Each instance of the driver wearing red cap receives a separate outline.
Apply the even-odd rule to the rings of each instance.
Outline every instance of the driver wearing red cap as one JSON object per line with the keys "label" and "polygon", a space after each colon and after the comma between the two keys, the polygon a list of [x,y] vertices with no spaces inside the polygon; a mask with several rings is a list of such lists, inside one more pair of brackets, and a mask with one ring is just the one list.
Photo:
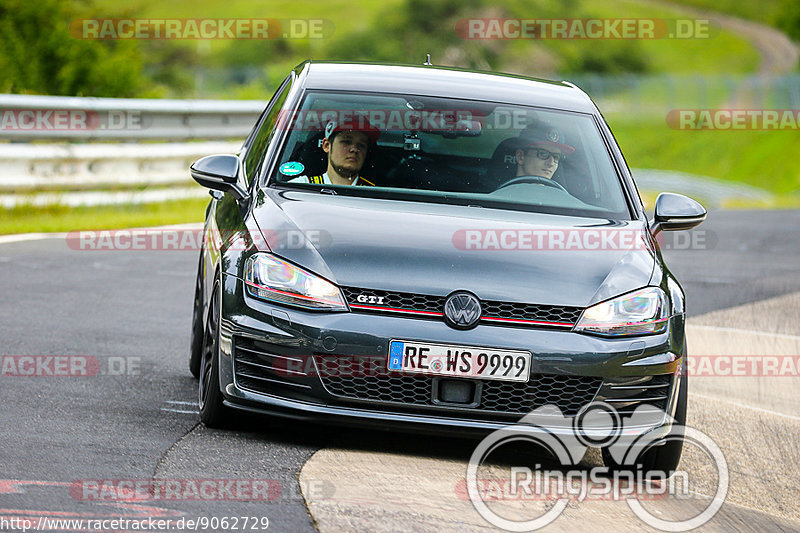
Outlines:
{"label": "driver wearing red cap", "polygon": [[380,134],[379,130],[363,117],[357,117],[354,121],[345,123],[329,122],[326,126],[324,138],[321,145],[324,152],[328,154],[327,172],[319,176],[301,176],[289,181],[297,183],[307,183],[345,185],[374,186],[374,183],[359,175],[364,164],[368,151],[377,141]]}

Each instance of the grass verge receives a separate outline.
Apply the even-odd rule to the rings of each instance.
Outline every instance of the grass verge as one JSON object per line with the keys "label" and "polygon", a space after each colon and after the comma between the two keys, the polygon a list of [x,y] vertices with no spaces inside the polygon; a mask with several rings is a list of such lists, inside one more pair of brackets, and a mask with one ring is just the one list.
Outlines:
{"label": "grass verge", "polygon": [[92,207],[71,207],[56,205],[46,207],[18,206],[12,209],[3,209],[0,218],[0,234],[10,234],[40,232],[67,232],[75,230],[115,229],[135,227],[142,227],[199,222],[203,221],[205,208],[209,201],[208,197],[146,204],[132,204]]}
{"label": "grass verge", "polygon": [[606,116],[608,121],[631,167],[680,171],[758,187],[786,200],[791,204],[797,202],[791,198],[800,196],[800,163],[791,155],[800,153],[800,137],[795,130],[769,131],[690,131],[670,129],[664,121],[637,120],[628,116],[624,117]]}

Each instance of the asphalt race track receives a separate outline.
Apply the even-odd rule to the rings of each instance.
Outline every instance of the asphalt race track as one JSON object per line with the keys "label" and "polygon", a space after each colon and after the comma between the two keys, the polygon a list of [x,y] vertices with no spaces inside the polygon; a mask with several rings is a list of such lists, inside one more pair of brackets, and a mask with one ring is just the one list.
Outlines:
{"label": "asphalt race track", "polygon": [[[228,517],[227,528],[220,522],[206,530],[261,530],[282,531],[492,530],[489,524],[467,514],[469,502],[454,496],[454,484],[440,483],[456,503],[436,502],[433,473],[445,481],[460,474],[475,442],[329,427],[251,417],[234,419],[230,430],[210,430],[197,423],[196,383],[187,370],[188,335],[197,251],[92,251],[71,249],[62,236],[28,240],[0,239],[0,352],[4,364],[0,379],[0,467],[0,531],[18,531],[3,520],[148,518],[171,520]],[[721,211],[713,213],[687,240],[668,235],[666,260],[686,289],[690,330],[704,351],[728,342],[756,351],[773,341],[794,356],[800,333],[800,211]],[[800,451],[800,414],[795,396],[797,377],[726,380],[714,377],[692,389],[689,424],[710,434],[726,453],[731,471],[731,491],[723,509],[704,530],[800,530]],[[572,508],[551,526],[556,530],[579,527],[615,531],[642,526],[634,515],[599,505]],[[180,483],[174,493],[157,491],[133,500],[116,498],[97,488],[104,483],[122,488],[122,481],[160,486],[156,481]],[[21,356],[41,356],[34,375],[8,375],[26,360]],[[88,364],[91,376],[48,375],[52,370]],[[214,497],[192,494],[186,487],[203,482],[214,487]],[[239,492],[221,488],[226,480],[246,480]],[[253,497],[237,499],[245,490]]]}

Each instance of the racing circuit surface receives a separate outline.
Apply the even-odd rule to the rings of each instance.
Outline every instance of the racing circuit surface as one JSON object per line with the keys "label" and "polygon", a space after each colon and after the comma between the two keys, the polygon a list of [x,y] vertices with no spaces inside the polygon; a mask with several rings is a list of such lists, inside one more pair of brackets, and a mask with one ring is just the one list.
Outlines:
{"label": "racing circuit surface", "polygon": [[[458,487],[476,441],[321,426],[253,417],[239,417],[228,430],[210,430],[198,424],[196,383],[187,370],[188,339],[197,251],[83,251],[70,248],[62,235],[38,239],[0,238],[0,315],[3,367],[0,383],[2,434],[0,445],[0,520],[148,518],[171,520],[229,517],[227,530],[254,530],[252,524],[274,531],[327,531],[490,530],[496,529],[478,515]],[[693,248],[673,234],[667,237],[666,261],[686,289],[690,356],[740,355],[799,356],[800,347],[800,211],[719,211],[710,213]],[[700,530],[793,531],[800,529],[800,450],[800,408],[796,393],[800,380],[787,369],[783,375],[702,377],[691,381],[688,424],[709,435],[723,451],[730,469],[730,490],[719,514]],[[547,530],[648,528],[623,502],[590,501],[572,504]],[[687,450],[681,466],[693,476],[694,497],[679,501],[671,497],[646,504],[667,519],[677,519],[689,509],[704,507],[717,479],[701,455]],[[144,487],[164,487],[153,481],[178,482],[171,494],[160,490],[125,499],[97,488],[138,481]],[[17,375],[24,356],[37,356],[33,375]],[[505,501],[507,516],[527,519],[524,506]],[[194,493],[187,487],[203,483],[214,487],[211,494]],[[69,367],[88,365],[90,375],[70,376]],[[600,463],[599,454],[591,450],[584,460],[586,467]],[[225,480],[245,480],[238,490],[223,486]],[[63,525],[55,530],[88,530]],[[6,521],[0,530],[15,531]]]}

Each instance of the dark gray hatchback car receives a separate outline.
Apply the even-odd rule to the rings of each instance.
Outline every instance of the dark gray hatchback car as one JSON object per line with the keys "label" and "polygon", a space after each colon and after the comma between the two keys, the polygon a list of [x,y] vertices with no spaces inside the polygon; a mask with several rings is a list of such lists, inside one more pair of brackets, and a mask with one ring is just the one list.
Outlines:
{"label": "dark gray hatchback car", "polygon": [[[223,423],[231,409],[325,422],[360,424],[417,431],[484,432],[507,426],[538,407],[551,405],[568,419],[578,417],[592,402],[612,406],[622,419],[642,412],[628,432],[662,432],[686,419],[684,293],[662,260],[657,237],[661,230],[689,229],[704,220],[705,210],[693,200],[674,194],[660,194],[649,222],[630,173],[608,126],[589,96],[571,84],[437,67],[305,62],[292,71],[273,97],[238,155],[210,155],[192,164],[193,178],[212,190],[195,292],[190,369],[199,378],[200,416],[209,427]],[[681,454],[680,441],[652,447],[645,461],[649,467],[674,468]]]}

